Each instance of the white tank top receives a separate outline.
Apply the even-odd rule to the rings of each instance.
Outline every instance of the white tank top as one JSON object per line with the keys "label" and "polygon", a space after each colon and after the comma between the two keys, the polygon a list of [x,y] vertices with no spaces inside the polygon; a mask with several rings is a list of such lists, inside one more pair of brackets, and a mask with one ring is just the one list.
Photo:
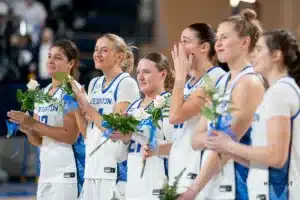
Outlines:
{"label": "white tank top", "polygon": [[[267,105],[272,103],[272,99],[277,97],[269,96],[270,94],[274,94],[274,90],[278,89],[278,84],[285,84],[286,87],[291,87],[294,92],[292,97],[285,96],[281,98],[297,98],[296,105],[291,107],[297,108],[292,112],[291,122],[292,126],[290,151],[288,160],[283,168],[274,170],[274,168],[261,164],[253,162],[250,162],[250,166],[247,184],[248,188],[249,200],[258,200],[263,199],[268,200],[272,200],[272,196],[276,193],[282,195],[282,198],[287,199],[294,200],[299,199],[300,191],[299,181],[300,169],[300,150],[299,146],[300,142],[300,119],[299,115],[300,109],[300,90],[293,78],[285,77],[279,80],[272,86],[268,90],[265,94],[264,99],[257,111],[256,121],[252,123],[253,130],[251,133],[252,146],[268,146],[267,129],[268,112],[265,108]],[[274,188],[274,178],[277,179],[275,184]],[[279,90],[277,93],[281,93]]]}
{"label": "white tank top", "polygon": [[[156,156],[147,159],[144,173],[143,178],[139,178],[142,170],[143,155],[141,146],[149,142],[147,141],[141,144],[136,141],[132,140],[129,149],[128,158],[127,160],[128,174],[126,190],[126,199],[144,199],[142,198],[151,199],[158,199],[159,193],[163,186],[167,171],[167,159],[162,157]],[[162,130],[156,128],[156,140],[166,140],[166,138],[170,138],[172,137],[164,134],[171,133],[174,128],[171,125],[171,130],[165,130],[166,128],[170,128],[168,117],[163,119],[158,122]],[[132,115],[139,109],[142,99],[140,99],[129,106],[128,110],[127,112]],[[148,139],[150,134],[148,128],[144,128],[143,133],[139,132],[135,134],[144,134]],[[153,106],[153,100],[145,109],[149,108]],[[161,95],[169,95],[169,93],[164,93]]]}
{"label": "white tank top", "polygon": [[[55,182],[66,183],[64,182],[73,183],[77,183],[77,174],[74,151],[71,144],[62,143],[50,138],[46,136],[43,136],[42,144],[40,150],[40,158],[41,166],[39,182]],[[64,119],[63,113],[57,105],[51,105],[46,103],[44,104],[36,104],[34,113],[39,116],[39,121],[47,125],[55,127],[63,127],[63,123]],[[57,99],[62,101],[64,94],[65,94],[62,89],[58,88],[52,96]],[[51,84],[44,89],[45,93],[48,93],[52,86]]]}
{"label": "white tank top", "polygon": [[[173,186],[175,179],[180,173],[184,168],[187,168],[178,183],[179,189],[179,193],[185,192],[183,191],[191,185],[196,177],[200,170],[200,165],[201,151],[193,151],[191,144],[191,138],[196,130],[196,126],[200,119],[200,109],[199,114],[188,119],[183,124],[175,125],[176,130],[177,129],[173,135],[173,143],[170,154],[169,159],[169,184]],[[193,92],[204,84],[204,80],[202,77],[199,81],[193,85],[190,84],[193,78],[191,78],[186,84],[184,90],[184,94],[185,100]],[[226,73],[219,67],[214,67],[209,70],[206,74],[214,82]],[[185,189],[180,189],[180,187],[185,188]]]}
{"label": "white tank top", "polygon": [[[98,179],[117,179],[117,167],[118,159],[119,155],[123,153],[124,147],[123,143],[119,141],[118,142],[108,141],[99,149],[93,155],[89,155],[99,144],[103,143],[106,139],[103,135],[102,131],[97,128],[93,123],[90,123],[87,128],[86,145],[85,178]],[[90,103],[100,114],[109,114],[113,112],[115,107],[117,103],[117,91],[120,84],[122,84],[122,80],[127,79],[133,79],[128,73],[120,73],[117,77],[116,76],[107,88],[103,89],[105,81],[104,76],[92,79],[90,83],[88,95]]]}
{"label": "white tank top", "polygon": [[[247,179],[248,169],[236,163],[231,159],[227,163],[223,168],[223,174],[220,173],[213,178],[206,186],[203,190],[203,195],[212,199],[243,199],[241,195],[245,194],[247,197],[247,191],[246,184],[244,179]],[[228,101],[230,101],[232,96],[232,92],[239,81],[243,76],[250,74],[256,74],[253,69],[253,68],[249,66],[243,69],[231,82],[230,86],[226,87],[230,79],[230,71],[225,75],[217,82],[217,86],[222,94],[224,94],[224,101],[225,103],[221,105],[222,107],[221,109],[227,110],[229,105]],[[250,144],[250,136],[251,126],[247,132],[241,140],[240,143]],[[211,151],[205,150],[202,157],[202,166],[208,158]]]}

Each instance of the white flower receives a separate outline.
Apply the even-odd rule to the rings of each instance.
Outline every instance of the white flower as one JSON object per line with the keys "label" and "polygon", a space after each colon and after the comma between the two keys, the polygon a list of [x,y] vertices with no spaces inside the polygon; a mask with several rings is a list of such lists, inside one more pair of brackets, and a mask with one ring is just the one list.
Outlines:
{"label": "white flower", "polygon": [[133,117],[137,120],[139,121],[149,118],[151,115],[144,111],[144,109],[140,108],[136,110],[133,112]]}
{"label": "white flower", "polygon": [[35,90],[39,85],[39,84],[36,80],[30,79],[29,83],[27,84],[28,90]]}
{"label": "white flower", "polygon": [[163,107],[165,102],[165,98],[163,97],[158,95],[158,97],[157,95],[154,101],[154,107],[157,108],[162,108]]}
{"label": "white flower", "polygon": [[213,95],[212,99],[215,100],[220,100],[221,96],[221,94],[219,93],[217,93]]}

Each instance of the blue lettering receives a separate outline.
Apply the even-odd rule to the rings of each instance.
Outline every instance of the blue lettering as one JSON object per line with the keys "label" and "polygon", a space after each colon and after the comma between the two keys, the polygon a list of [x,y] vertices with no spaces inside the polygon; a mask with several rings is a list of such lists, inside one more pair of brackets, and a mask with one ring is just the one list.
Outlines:
{"label": "blue lettering", "polygon": [[98,104],[112,104],[112,99],[110,98],[92,98],[91,103],[91,104],[95,104],[93,105]]}
{"label": "blue lettering", "polygon": [[38,112],[51,112],[56,111],[57,113],[58,109],[58,106],[51,105],[49,106],[39,107],[38,110]]}

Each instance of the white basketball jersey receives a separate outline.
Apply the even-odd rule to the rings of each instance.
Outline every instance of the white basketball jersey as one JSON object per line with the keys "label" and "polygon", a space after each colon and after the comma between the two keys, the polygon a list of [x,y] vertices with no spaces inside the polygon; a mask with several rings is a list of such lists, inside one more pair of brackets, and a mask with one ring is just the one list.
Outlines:
{"label": "white basketball jersey", "polygon": [[[72,145],[60,142],[46,136],[43,136],[42,144],[40,150],[40,158],[41,166],[39,182],[47,182],[45,183],[54,182],[58,182],[62,183],[66,182],[77,183],[77,172],[75,160],[75,156],[73,150]],[[35,109],[34,113],[39,116],[39,121],[47,125],[54,127],[63,127],[64,116],[63,115],[63,111],[59,109],[58,105],[49,104],[45,103],[46,104],[35,104]],[[64,93],[62,89],[59,87],[53,95],[53,97],[61,101],[63,100]],[[45,93],[48,93],[52,86],[50,83],[44,90]],[[78,84],[77,82],[78,87],[82,87]]]}
{"label": "white basketball jersey", "polygon": [[[213,199],[242,199],[242,197],[236,197],[236,193],[237,189],[240,189],[240,185],[238,182],[236,186],[236,181],[241,181],[240,177],[236,180],[235,173],[235,167],[234,162],[231,158],[223,168],[223,174],[220,173],[213,178],[205,187],[203,190],[203,194],[208,198]],[[217,82],[217,86],[224,97],[224,102],[227,102],[223,104],[221,110],[227,110],[229,105],[228,101],[231,101],[232,92],[238,82],[244,75],[251,74],[255,74],[255,73],[252,67],[245,67],[232,81],[231,79],[231,83],[227,88],[227,85],[230,79],[230,71],[226,74]],[[203,151],[202,161],[201,166],[205,163],[208,158],[211,152],[212,151],[208,150]],[[250,129],[249,129],[243,139],[245,136],[248,143],[250,140]],[[245,190],[246,187],[241,189],[241,190]],[[243,192],[246,193],[246,191]],[[241,141],[242,142],[243,138]]]}
{"label": "white basketball jersey", "polygon": [[[249,173],[247,181],[249,200],[261,200],[259,199],[271,200],[274,194],[276,189],[280,189],[280,186],[270,190],[271,187],[273,187],[272,181],[269,177],[273,177],[272,172],[277,174],[274,176],[278,176],[278,182],[279,180],[283,191],[277,191],[277,194],[282,195],[282,198],[286,200],[289,195],[289,200],[294,200],[299,199],[300,191],[299,183],[300,167],[300,150],[299,146],[300,136],[300,118],[299,116],[300,89],[292,78],[288,77],[284,77],[279,80],[272,86],[268,90],[265,94],[264,99],[258,109],[257,114],[257,120],[252,124],[253,130],[251,133],[252,145],[255,146],[268,146],[267,129],[268,112],[265,108],[267,105],[272,104],[272,99],[279,98],[273,95],[271,96],[277,88],[278,84],[285,84],[285,86],[290,87],[298,94],[295,95],[299,100],[299,101],[296,101],[298,111],[297,109],[292,115],[291,120],[292,127],[291,138],[291,143],[289,155],[289,159],[286,164],[282,169],[277,169],[275,173],[268,166],[264,165],[254,162],[250,162],[250,166]],[[285,173],[289,178],[282,177],[286,180],[285,184],[278,175]],[[285,98],[292,98],[286,96]],[[283,172],[287,170],[289,172]]]}
{"label": "white basketball jersey", "polygon": [[[189,187],[193,182],[200,170],[201,151],[193,151],[191,144],[191,138],[196,130],[196,126],[200,119],[200,109],[199,114],[188,119],[183,124],[175,125],[176,130],[173,136],[173,143],[170,154],[169,159],[169,184],[173,186],[175,179],[180,173],[184,168],[187,168],[179,181],[178,186],[185,188]],[[185,99],[193,92],[199,87],[204,84],[203,78],[193,85],[190,84],[193,78],[191,78],[186,84],[184,89],[184,93]],[[225,73],[220,67],[214,67],[206,73],[214,83]],[[181,193],[185,191],[179,190],[178,192]]]}
{"label": "white basketball jersey", "polygon": [[[142,145],[149,143],[146,141],[142,144],[136,141],[132,140],[129,147],[128,160],[127,158],[128,176],[126,190],[126,200],[138,200],[142,199],[153,200],[157,200],[164,183],[164,180],[166,180],[167,164],[167,159],[162,157],[156,156],[151,157],[147,159],[144,174],[142,178],[140,178],[142,167],[143,160]],[[162,130],[156,128],[156,140],[166,140],[167,138],[172,141],[172,132],[174,131],[174,127],[169,122],[169,118],[164,118],[158,122]],[[142,99],[141,99],[129,106],[128,113],[132,115],[139,109]],[[148,139],[150,135],[149,128],[144,127],[143,132],[139,132],[135,134],[143,134]],[[153,100],[145,109],[153,107]],[[169,95],[169,93],[165,93],[161,95]],[[169,114],[168,111],[163,114]]]}
{"label": "white basketball jersey", "polygon": [[[92,155],[88,155],[100,144],[103,143],[106,139],[101,131],[93,124],[95,123],[90,123],[87,128],[86,145],[86,157],[85,174],[85,178],[98,179],[100,178],[105,179],[117,179],[117,163],[120,161],[119,158],[126,150],[126,146],[120,141],[114,142],[110,140],[105,143],[102,147]],[[118,89],[123,82],[124,81],[128,81],[128,79],[134,80],[128,73],[122,73],[115,77],[109,86],[104,89],[105,80],[104,76],[92,79],[89,86],[88,97],[91,105],[101,114],[108,114],[113,113],[115,107],[117,103],[117,95]],[[128,88],[128,90],[136,90],[137,92],[136,97],[138,97],[138,87],[136,84],[136,88]],[[136,100],[136,98],[133,98],[132,101]]]}

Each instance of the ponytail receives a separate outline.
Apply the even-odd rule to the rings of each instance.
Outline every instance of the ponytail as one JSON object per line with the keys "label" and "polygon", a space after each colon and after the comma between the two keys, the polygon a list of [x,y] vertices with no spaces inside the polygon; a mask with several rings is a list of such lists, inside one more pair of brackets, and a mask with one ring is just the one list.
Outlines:
{"label": "ponytail", "polygon": [[133,49],[137,47],[131,46],[126,46],[126,49],[124,55],[125,53],[123,61],[122,60],[121,65],[122,71],[129,73],[131,73],[133,69],[134,65],[134,56]]}
{"label": "ponytail", "polygon": [[297,57],[295,61],[291,64],[294,65],[290,67],[289,70],[289,75],[293,78],[294,78],[298,86],[300,87],[300,51],[298,47],[296,51],[296,53],[295,51]]}

